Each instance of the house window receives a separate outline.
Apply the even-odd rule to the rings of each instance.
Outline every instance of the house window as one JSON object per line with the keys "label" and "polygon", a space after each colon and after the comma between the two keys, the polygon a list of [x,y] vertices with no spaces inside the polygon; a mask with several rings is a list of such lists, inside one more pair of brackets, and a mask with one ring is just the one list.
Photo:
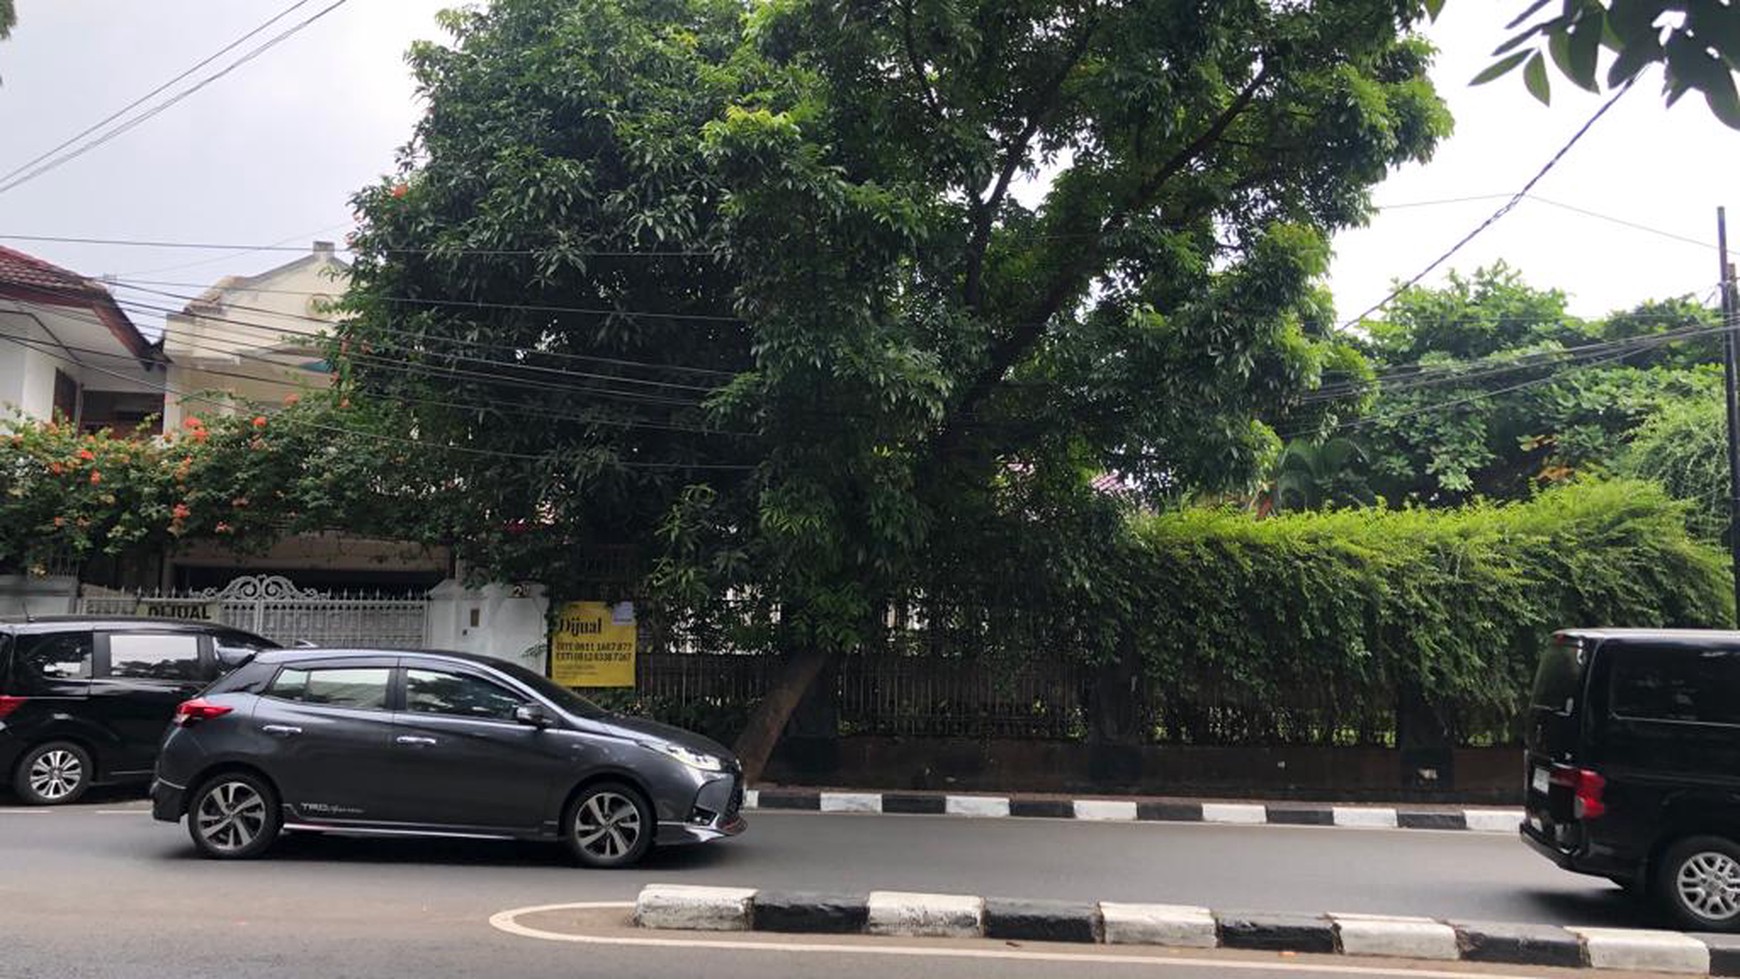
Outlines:
{"label": "house window", "polygon": [[69,421],[76,420],[78,416],[78,385],[74,379],[56,368],[54,380],[53,399],[53,414],[55,418]]}

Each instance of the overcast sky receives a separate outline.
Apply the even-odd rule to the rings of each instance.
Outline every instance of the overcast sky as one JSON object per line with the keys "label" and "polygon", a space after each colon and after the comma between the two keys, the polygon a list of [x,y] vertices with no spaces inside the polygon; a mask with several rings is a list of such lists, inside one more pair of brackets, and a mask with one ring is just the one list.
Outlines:
{"label": "overcast sky", "polygon": [[[316,237],[341,238],[349,223],[348,195],[389,169],[418,112],[402,55],[411,39],[438,36],[432,14],[452,0],[351,0],[290,39],[111,143],[0,196],[0,233],[231,243],[307,243]],[[1694,244],[1530,199],[1460,253],[1449,266],[1466,271],[1501,258],[1524,270],[1531,283],[1566,290],[1576,312],[1590,316],[1650,298],[1709,293],[1716,279],[1714,214],[1717,204],[1739,203],[1719,175],[1735,168],[1740,136],[1715,122],[1696,95],[1665,110],[1653,75],[1609,112],[1534,191],[1541,198],[1706,244]],[[1369,226],[1339,236],[1331,282],[1342,317],[1354,316],[1384,296],[1392,280],[1413,275],[1504,202],[1500,198],[1435,205],[1421,202],[1508,194],[1519,188],[1602,103],[1556,77],[1553,106],[1542,107],[1526,95],[1517,76],[1475,89],[1466,85],[1504,35],[1503,20],[1519,2],[1453,0],[1430,34],[1442,51],[1434,76],[1458,123],[1432,162],[1398,172],[1373,193],[1385,210]],[[197,62],[289,5],[287,0],[18,0],[18,26],[0,48],[0,174],[9,171]],[[195,283],[264,270],[294,255],[1,241],[86,274]],[[262,35],[261,40],[328,4],[316,0]]]}

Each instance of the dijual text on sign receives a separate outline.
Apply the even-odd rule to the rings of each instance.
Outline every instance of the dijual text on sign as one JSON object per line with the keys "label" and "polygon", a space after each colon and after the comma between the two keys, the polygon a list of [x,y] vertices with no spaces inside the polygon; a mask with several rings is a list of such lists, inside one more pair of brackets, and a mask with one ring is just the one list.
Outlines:
{"label": "dijual text on sign", "polygon": [[632,603],[609,603],[590,601],[564,603],[560,610],[550,638],[550,678],[559,684],[572,687],[633,687],[635,683],[635,661],[637,630]]}

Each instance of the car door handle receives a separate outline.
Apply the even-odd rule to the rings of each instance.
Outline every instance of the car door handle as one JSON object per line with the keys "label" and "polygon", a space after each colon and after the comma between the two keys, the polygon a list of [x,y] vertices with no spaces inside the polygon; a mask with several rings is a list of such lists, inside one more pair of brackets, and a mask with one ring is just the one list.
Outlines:
{"label": "car door handle", "polygon": [[397,744],[422,747],[423,746],[432,746],[438,744],[437,739],[431,737],[417,736],[400,736],[395,739]]}
{"label": "car door handle", "polygon": [[290,737],[302,733],[302,728],[294,726],[277,724],[269,724],[262,726],[261,731],[279,737]]}

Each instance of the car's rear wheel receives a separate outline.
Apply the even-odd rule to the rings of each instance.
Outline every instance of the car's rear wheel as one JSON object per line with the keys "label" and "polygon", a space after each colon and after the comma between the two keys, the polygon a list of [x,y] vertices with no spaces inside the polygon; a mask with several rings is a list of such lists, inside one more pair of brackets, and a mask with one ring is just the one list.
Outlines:
{"label": "car's rear wheel", "polygon": [[282,813],[276,794],[264,779],[247,772],[221,773],[206,781],[194,793],[188,811],[188,830],[194,844],[204,856],[220,859],[246,859],[259,856],[275,841],[282,827]]}
{"label": "car's rear wheel", "polygon": [[1655,890],[1668,911],[1681,926],[1691,930],[1728,932],[1740,930],[1740,846],[1725,838],[1710,836],[1695,836],[1677,841],[1666,850],[1656,868]]}
{"label": "car's rear wheel", "polygon": [[24,802],[34,805],[63,805],[78,801],[89,789],[94,772],[94,765],[90,753],[79,745],[65,741],[53,741],[34,747],[21,757],[14,775],[14,789]]}
{"label": "car's rear wheel", "polygon": [[651,806],[639,791],[628,785],[616,782],[605,782],[589,786],[580,792],[570,805],[564,820],[564,840],[577,861],[583,865],[596,868],[613,868],[629,866],[639,861],[650,849],[656,829],[655,817]]}

